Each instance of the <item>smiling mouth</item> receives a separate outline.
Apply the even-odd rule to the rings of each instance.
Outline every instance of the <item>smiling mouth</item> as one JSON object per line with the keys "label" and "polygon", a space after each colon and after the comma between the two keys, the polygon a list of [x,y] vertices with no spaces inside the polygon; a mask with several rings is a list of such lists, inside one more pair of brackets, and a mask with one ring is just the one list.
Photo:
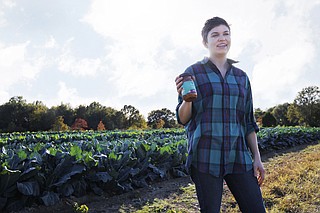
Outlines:
{"label": "smiling mouth", "polygon": [[218,47],[227,47],[227,44],[220,44],[218,45],[216,46]]}

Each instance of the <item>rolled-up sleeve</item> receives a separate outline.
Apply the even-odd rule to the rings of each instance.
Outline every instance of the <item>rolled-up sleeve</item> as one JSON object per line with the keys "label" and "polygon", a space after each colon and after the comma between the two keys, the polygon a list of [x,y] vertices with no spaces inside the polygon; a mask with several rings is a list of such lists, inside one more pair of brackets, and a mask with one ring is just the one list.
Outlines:
{"label": "rolled-up sleeve", "polygon": [[259,128],[255,120],[253,108],[253,103],[252,92],[250,82],[248,78],[247,79],[247,90],[246,107],[246,113],[245,111],[246,117],[246,135],[247,135],[254,131],[257,132],[259,131]]}
{"label": "rolled-up sleeve", "polygon": [[[183,101],[183,99],[181,95],[179,95],[178,98],[178,105],[176,107],[176,118],[178,123],[185,126],[186,124],[181,123],[181,121],[179,117],[179,109]],[[184,73],[188,73],[194,75],[193,71],[192,66],[191,66],[187,68]]]}
{"label": "rolled-up sleeve", "polygon": [[185,124],[181,123],[179,115],[179,109],[183,101],[182,97],[179,95],[178,98],[178,105],[176,107],[176,118],[178,123],[182,125],[183,125]]}

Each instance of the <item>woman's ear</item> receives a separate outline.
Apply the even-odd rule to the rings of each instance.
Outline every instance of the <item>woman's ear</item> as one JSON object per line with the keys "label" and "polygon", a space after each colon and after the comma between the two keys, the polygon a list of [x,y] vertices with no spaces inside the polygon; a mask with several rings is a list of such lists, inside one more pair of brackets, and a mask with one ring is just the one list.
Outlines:
{"label": "woman's ear", "polygon": [[208,48],[207,42],[206,41],[202,41],[203,45],[207,48]]}

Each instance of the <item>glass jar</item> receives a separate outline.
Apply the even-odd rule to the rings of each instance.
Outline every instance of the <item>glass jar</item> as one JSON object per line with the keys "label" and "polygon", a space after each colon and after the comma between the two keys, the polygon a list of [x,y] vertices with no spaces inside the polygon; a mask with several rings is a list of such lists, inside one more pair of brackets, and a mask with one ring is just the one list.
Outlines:
{"label": "glass jar", "polygon": [[197,97],[197,93],[196,88],[194,82],[195,77],[192,74],[188,73],[184,73],[179,76],[179,77],[183,77],[182,92],[182,94],[181,94],[183,98],[186,102],[190,102],[194,101]]}

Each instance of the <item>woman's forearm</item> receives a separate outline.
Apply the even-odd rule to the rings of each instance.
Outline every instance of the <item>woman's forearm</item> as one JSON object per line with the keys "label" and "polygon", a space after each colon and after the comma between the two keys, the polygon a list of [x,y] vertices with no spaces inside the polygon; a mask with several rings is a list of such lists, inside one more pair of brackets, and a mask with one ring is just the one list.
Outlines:
{"label": "woman's forearm", "polygon": [[259,186],[261,186],[265,178],[265,170],[263,165],[258,147],[256,132],[254,131],[250,133],[247,136],[248,145],[253,155],[253,164],[254,176],[257,177],[258,182]]}
{"label": "woman's forearm", "polygon": [[254,131],[250,133],[249,133],[246,138],[248,142],[248,145],[253,155],[254,160],[260,160],[261,162],[260,152],[259,152],[257,139],[256,132]]}
{"label": "woman's forearm", "polygon": [[179,108],[178,112],[179,116],[179,118],[182,124],[186,124],[191,118],[192,114],[192,102],[189,102],[183,101]]}

